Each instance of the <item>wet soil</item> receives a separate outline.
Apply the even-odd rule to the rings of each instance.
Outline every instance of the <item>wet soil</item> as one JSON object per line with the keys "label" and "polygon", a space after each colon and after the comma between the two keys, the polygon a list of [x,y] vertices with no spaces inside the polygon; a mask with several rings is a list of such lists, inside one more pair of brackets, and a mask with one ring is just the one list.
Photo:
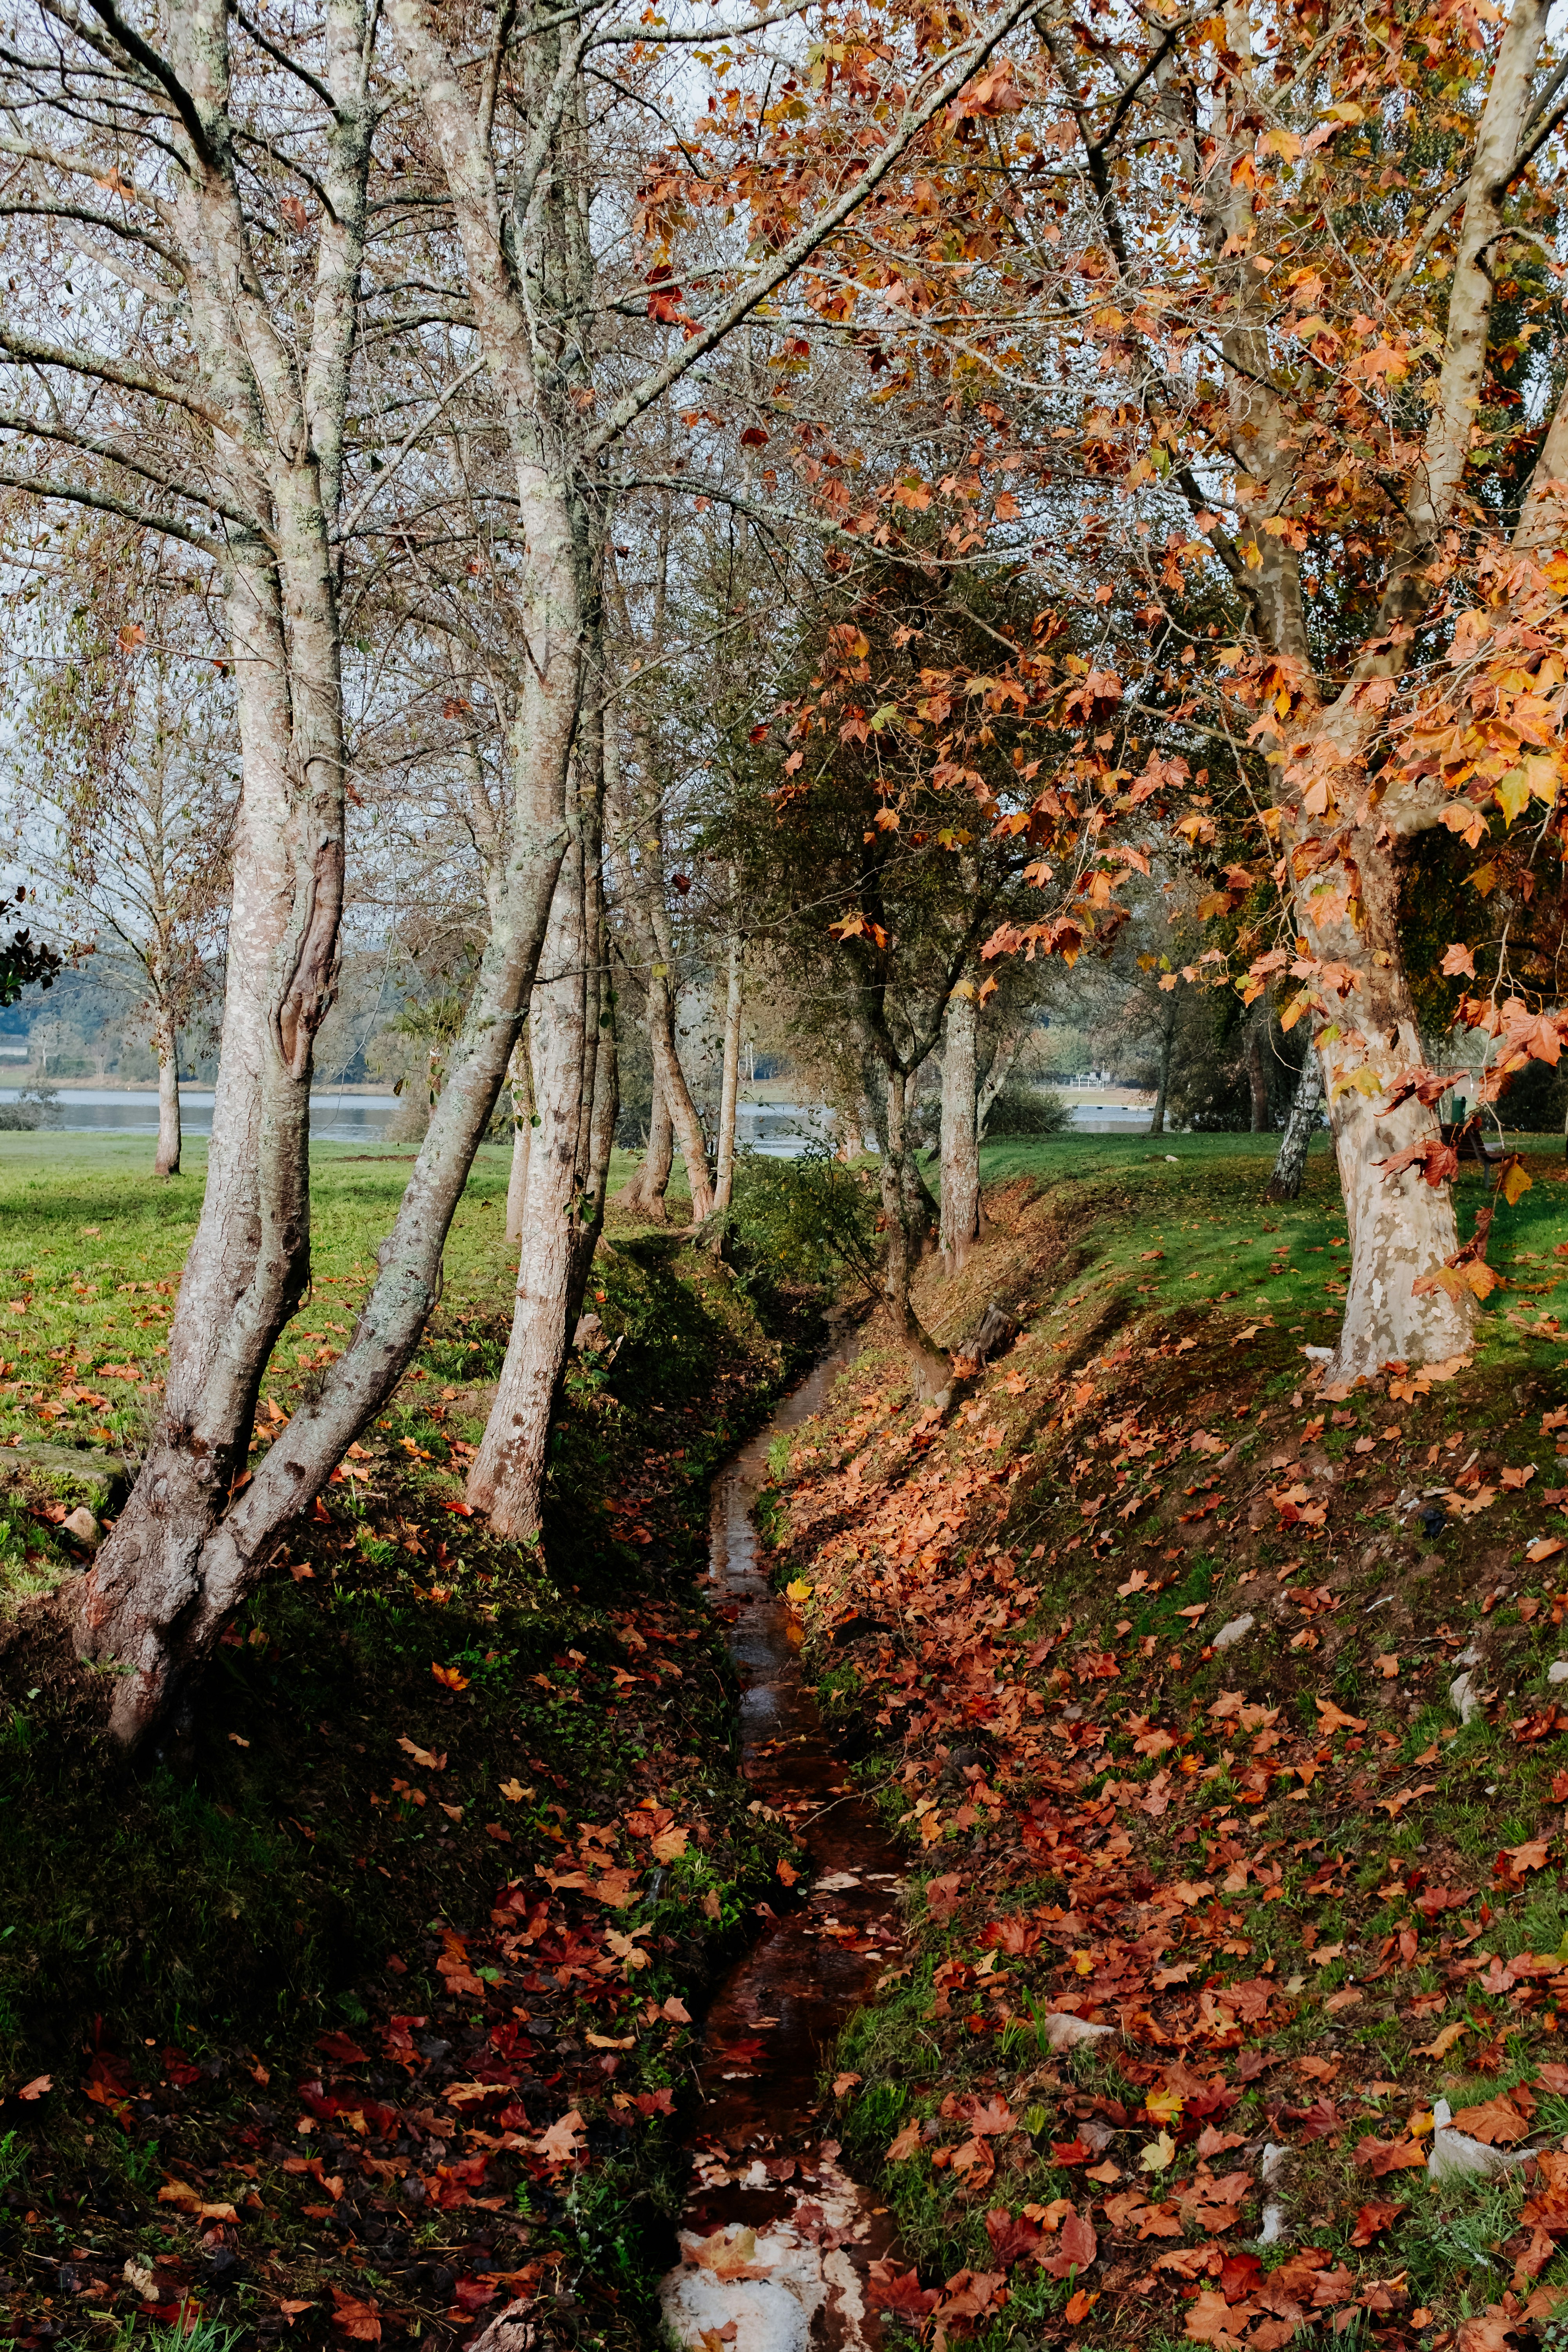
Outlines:
{"label": "wet soil", "polygon": [[773,1439],[818,1411],[846,1360],[828,1357],[715,1481],[710,1534],[713,1605],[732,1620],[727,1640],[742,1678],[742,1769],[758,1800],[788,1820],[808,1859],[790,1906],[764,1917],[762,1934],[721,1987],[708,2016],[692,2182],[680,2231],[687,2260],[665,2280],[660,2300],[677,2341],[696,2347],[718,2340],[731,2352],[853,2352],[883,2340],[865,2292],[869,2264],[892,2252],[891,2221],[841,2171],[822,2075],[842,2028],[900,1952],[900,1855],[869,1805],[853,1790],[800,1670],[800,1622],[770,1587],[752,1513]]}

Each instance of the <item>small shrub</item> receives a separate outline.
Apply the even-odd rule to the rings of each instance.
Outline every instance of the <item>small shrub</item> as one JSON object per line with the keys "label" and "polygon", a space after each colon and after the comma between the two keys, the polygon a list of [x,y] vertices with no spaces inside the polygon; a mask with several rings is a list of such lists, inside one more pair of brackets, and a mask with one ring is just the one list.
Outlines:
{"label": "small shrub", "polygon": [[1064,1097],[1054,1089],[1020,1086],[1005,1087],[996,1097],[984,1124],[987,1139],[1029,1136],[1054,1136],[1072,1131],[1073,1124],[1070,1108]]}

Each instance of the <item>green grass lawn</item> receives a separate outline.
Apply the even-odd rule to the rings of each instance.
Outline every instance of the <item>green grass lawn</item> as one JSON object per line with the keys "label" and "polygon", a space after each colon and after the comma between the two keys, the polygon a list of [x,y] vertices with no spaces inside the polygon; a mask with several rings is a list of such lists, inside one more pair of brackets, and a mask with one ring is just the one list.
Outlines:
{"label": "green grass lawn", "polygon": [[[1077,1136],[1005,1140],[984,1147],[981,1175],[986,1187],[1023,1179],[1047,1185],[1079,1180],[1099,1202],[1114,1191],[1127,1213],[1120,1223],[1097,1226],[1092,1266],[1059,1286],[1056,1303],[1066,1312],[1088,1286],[1130,1285],[1151,1304],[1218,1306],[1245,1322],[1267,1318],[1314,1344],[1328,1344],[1340,1318],[1350,1255],[1336,1170],[1327,1137],[1315,1140],[1300,1199],[1279,1205],[1264,1199],[1279,1139],[1246,1133],[1167,1137]],[[1514,1208],[1499,1200],[1489,1257],[1506,1282],[1481,1308],[1480,1329],[1515,1345],[1513,1332],[1552,1322],[1544,1306],[1521,1309],[1568,1279],[1568,1263],[1553,1257],[1558,1244],[1568,1244],[1568,1171],[1559,1137],[1520,1136],[1508,1139],[1524,1156],[1532,1184]],[[1454,1190],[1460,1237],[1468,1238],[1479,1206],[1494,1197],[1490,1180],[1479,1170],[1465,1170]],[[1550,1344],[1555,1330],[1543,1328],[1539,1339]]]}
{"label": "green grass lawn", "polygon": [[[174,1290],[199,1215],[207,1161],[205,1138],[186,1144],[183,1174],[164,1184],[153,1178],[150,1142],[141,1136],[0,1133],[0,1440],[16,1433],[134,1442],[145,1426],[148,1385],[160,1381]],[[344,1338],[374,1273],[374,1250],[395,1220],[412,1162],[411,1151],[325,1142],[311,1147],[312,1287],[273,1358],[279,1375],[291,1377],[304,1353],[316,1364]],[[500,1145],[479,1150],[445,1252],[447,1305],[493,1306],[510,1284],[511,1265],[503,1236],[510,1150]],[[104,1404],[57,1403],[60,1388],[81,1385],[89,1371]],[[637,1155],[617,1151],[612,1164],[612,1191],[626,1183]],[[672,1205],[688,1195],[672,1181]]]}

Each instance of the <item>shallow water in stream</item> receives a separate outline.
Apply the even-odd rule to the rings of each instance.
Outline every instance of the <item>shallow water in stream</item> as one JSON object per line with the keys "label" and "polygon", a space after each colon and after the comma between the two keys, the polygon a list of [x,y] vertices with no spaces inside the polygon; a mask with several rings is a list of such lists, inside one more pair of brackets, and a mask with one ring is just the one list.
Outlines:
{"label": "shallow water in stream", "polygon": [[[757,1798],[788,1819],[809,1860],[790,1907],[763,1921],[763,1933],[720,1988],[708,2016],[692,2184],[680,2228],[687,2260],[664,2281],[660,2301],[678,2342],[731,2352],[848,2352],[883,2341],[865,2291],[868,2265],[892,2251],[891,2220],[838,2169],[831,2106],[817,2087],[837,2034],[900,1951],[900,1856],[869,1805],[854,1792],[800,1672],[798,1625],[770,1587],[752,1514],[773,1440],[819,1410],[845,1360],[827,1358],[715,1482],[710,1531],[714,1606],[733,1615],[728,1643],[742,1677],[742,1769]],[[754,2231],[754,2249],[736,2236]]]}

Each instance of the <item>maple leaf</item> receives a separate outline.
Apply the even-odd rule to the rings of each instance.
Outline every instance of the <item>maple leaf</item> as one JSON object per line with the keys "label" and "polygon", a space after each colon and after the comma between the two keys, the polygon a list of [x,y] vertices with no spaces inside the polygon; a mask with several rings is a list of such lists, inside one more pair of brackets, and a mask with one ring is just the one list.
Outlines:
{"label": "maple leaf", "polygon": [[1403,2204],[1369,2202],[1361,2206],[1357,2213],[1351,2241],[1352,2246],[1364,2247],[1389,2229],[1408,2208]]}
{"label": "maple leaf", "polygon": [[885,2151],[885,2160],[891,2162],[902,2162],[913,2156],[921,2145],[921,2126],[919,2117],[911,2119],[899,2133]]}
{"label": "maple leaf", "polygon": [[556,2120],[533,2145],[533,2152],[550,2164],[568,2162],[577,2154],[580,2138],[585,2129],[583,2117],[574,2107]]}
{"label": "maple leaf", "polygon": [[1241,2305],[1233,2312],[1223,2293],[1213,2289],[1203,2289],[1188,2310],[1184,2333],[1188,2340],[1215,2346],[1217,2352],[1240,2352],[1244,2338],[1235,2331],[1244,2326],[1255,2312],[1255,2306]]}
{"label": "maple leaf", "polygon": [[705,2241],[685,2241],[683,2248],[688,2260],[709,2271],[721,2281],[740,2281],[768,2277],[773,2264],[756,2262],[756,2231],[748,2227],[738,2228],[731,2238],[721,2225]]}
{"label": "maple leaf", "polygon": [[916,2271],[900,2272],[892,2261],[879,2260],[871,2263],[868,2276],[868,2296],[872,2307],[921,2326],[941,2298],[939,2291],[921,2289]]}
{"label": "maple leaf", "polygon": [[462,1675],[458,1668],[433,1662],[431,1668],[434,1678],[441,1685],[456,1693],[461,1692],[469,1686],[469,1678]]}
{"label": "maple leaf", "polygon": [[332,2314],[332,2324],[353,2339],[375,2343],[381,2341],[380,2305],[374,2299],[355,2299],[333,2283],[331,2289],[336,2305]]}

